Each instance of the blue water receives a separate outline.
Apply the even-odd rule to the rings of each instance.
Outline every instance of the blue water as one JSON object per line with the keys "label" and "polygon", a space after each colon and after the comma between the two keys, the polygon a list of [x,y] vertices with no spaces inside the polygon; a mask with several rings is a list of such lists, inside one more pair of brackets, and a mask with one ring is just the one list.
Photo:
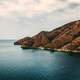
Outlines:
{"label": "blue water", "polygon": [[65,54],[67,53],[57,52],[53,52],[42,50],[33,50],[35,49],[23,50],[19,47],[21,46],[14,46],[13,43],[15,41],[7,41],[3,40],[1,41],[0,42],[0,80],[80,80],[80,56]]}

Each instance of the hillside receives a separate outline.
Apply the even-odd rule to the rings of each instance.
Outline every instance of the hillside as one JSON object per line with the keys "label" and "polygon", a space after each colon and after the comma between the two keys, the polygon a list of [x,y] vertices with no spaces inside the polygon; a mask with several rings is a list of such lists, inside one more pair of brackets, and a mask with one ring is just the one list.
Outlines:
{"label": "hillside", "polygon": [[22,45],[22,48],[35,48],[42,47],[46,49],[56,50],[61,51],[65,51],[69,52],[67,51],[76,52],[80,52],[80,20],[76,21],[74,21],[60,27],[49,32],[47,31],[43,31],[39,33],[38,34],[33,36],[34,37],[26,37],[15,42],[14,44],[18,45]]}

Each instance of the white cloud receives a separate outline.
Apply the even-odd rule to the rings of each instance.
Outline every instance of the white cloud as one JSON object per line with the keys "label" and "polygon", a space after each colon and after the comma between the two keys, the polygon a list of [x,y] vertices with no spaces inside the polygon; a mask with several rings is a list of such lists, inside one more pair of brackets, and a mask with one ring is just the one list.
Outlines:
{"label": "white cloud", "polygon": [[65,6],[61,1],[57,0],[39,0],[39,2],[38,2],[34,0],[5,0],[1,1],[2,4],[0,6],[0,16],[4,16],[12,14],[14,12],[15,12],[22,15],[31,16],[39,14],[46,12],[50,12],[64,6],[61,5],[63,4]]}
{"label": "white cloud", "polygon": [[70,2],[76,3],[80,3],[80,0],[67,0]]}
{"label": "white cloud", "polygon": [[0,16],[4,16],[16,14],[20,15],[29,16],[29,17],[32,16],[41,14],[47,12],[47,13],[50,12],[54,11],[58,9],[64,8],[70,3],[78,3],[79,5],[80,1],[80,0],[67,0],[65,1],[61,0],[63,1],[59,0],[37,0],[39,1],[35,0],[1,0],[0,3]]}

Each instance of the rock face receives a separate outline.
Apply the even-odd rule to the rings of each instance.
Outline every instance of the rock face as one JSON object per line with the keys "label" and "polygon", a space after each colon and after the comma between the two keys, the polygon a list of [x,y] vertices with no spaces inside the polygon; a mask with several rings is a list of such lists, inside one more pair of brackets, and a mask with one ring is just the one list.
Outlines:
{"label": "rock face", "polygon": [[32,38],[34,42],[32,46],[33,47],[41,47],[42,46],[43,47],[50,42],[49,41],[49,40],[46,34],[47,32],[42,31],[41,33],[40,31],[40,33],[33,37]]}
{"label": "rock face", "polygon": [[19,40],[15,42],[14,41],[14,45],[23,45],[23,44],[27,45],[31,45],[33,42],[32,38],[28,37],[26,37],[24,38]]}
{"label": "rock face", "polygon": [[75,21],[62,26],[49,32],[47,31],[43,31],[36,35],[32,37],[27,37],[17,41],[18,42],[16,42],[13,44],[20,45],[25,45],[25,47],[33,47],[34,48],[39,47],[43,47],[47,49],[52,49],[50,50],[54,49],[52,50],[56,49],[54,50],[65,51],[80,52],[80,20],[76,21]]}

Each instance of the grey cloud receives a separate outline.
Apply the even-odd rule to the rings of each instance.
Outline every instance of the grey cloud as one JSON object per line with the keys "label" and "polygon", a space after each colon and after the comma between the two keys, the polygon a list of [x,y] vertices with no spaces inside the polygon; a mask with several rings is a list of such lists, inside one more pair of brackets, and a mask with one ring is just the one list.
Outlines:
{"label": "grey cloud", "polygon": [[69,3],[68,7],[71,9],[75,9],[74,8],[80,7],[80,4],[78,3]]}
{"label": "grey cloud", "polygon": [[58,1],[67,2],[67,0],[66,0],[60,0]]}
{"label": "grey cloud", "polygon": [[32,0],[35,2],[40,3],[40,0]]}
{"label": "grey cloud", "polygon": [[80,4],[78,3],[67,3],[65,7],[57,9],[58,10],[56,10],[52,12],[60,13],[64,13],[68,11],[72,10],[76,11],[74,10],[79,10],[80,6]]}
{"label": "grey cloud", "polygon": [[65,12],[65,8],[62,8],[57,10],[58,13],[62,13]]}

